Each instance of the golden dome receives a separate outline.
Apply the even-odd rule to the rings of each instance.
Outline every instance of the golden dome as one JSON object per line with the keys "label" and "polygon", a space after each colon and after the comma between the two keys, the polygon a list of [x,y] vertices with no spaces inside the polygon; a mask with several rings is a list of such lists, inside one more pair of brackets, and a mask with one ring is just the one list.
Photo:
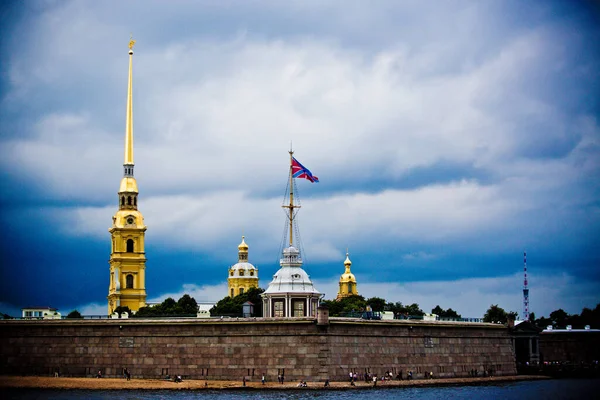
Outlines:
{"label": "golden dome", "polygon": [[348,252],[346,255],[346,259],[344,263],[345,267],[345,273],[341,275],[340,280],[341,283],[352,282],[356,282],[356,279],[354,275],[350,271],[350,267],[352,263],[349,258]]}
{"label": "golden dome", "polygon": [[352,262],[350,261],[348,253],[346,255],[346,260],[344,261],[344,265],[347,266],[351,266]]}
{"label": "golden dome", "polygon": [[248,251],[248,246],[245,242],[244,238],[246,237],[242,236],[242,241],[238,247],[238,250],[241,251]]}

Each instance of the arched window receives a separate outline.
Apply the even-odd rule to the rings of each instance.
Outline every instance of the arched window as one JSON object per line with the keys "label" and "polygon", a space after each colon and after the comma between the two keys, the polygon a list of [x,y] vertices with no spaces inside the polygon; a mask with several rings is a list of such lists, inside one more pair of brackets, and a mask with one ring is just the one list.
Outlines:
{"label": "arched window", "polygon": [[128,196],[128,205],[132,205],[132,200],[131,196]]}
{"label": "arched window", "polygon": [[234,288],[231,288],[231,293],[230,297],[234,297]]}
{"label": "arched window", "polygon": [[348,284],[348,292],[349,294],[353,293],[352,286],[353,288],[353,285],[350,281]]}
{"label": "arched window", "polygon": [[243,270],[239,270],[239,276],[244,276],[244,271]]}
{"label": "arched window", "polygon": [[121,206],[124,206],[125,204],[125,198],[123,195],[121,198]]}
{"label": "arched window", "polygon": [[134,241],[132,239],[128,239],[127,242],[127,247],[126,251],[129,253],[135,252],[134,251]]}
{"label": "arched window", "polygon": [[134,202],[134,206],[137,206],[137,197],[134,197],[133,202]]}
{"label": "arched window", "polygon": [[240,288],[239,291],[239,293],[240,295],[244,293],[244,288]]}
{"label": "arched window", "polygon": [[133,276],[134,275],[128,274],[126,277],[126,288],[131,289],[134,287],[133,281],[134,283]]}
{"label": "arched window", "polygon": [[252,271],[250,271],[250,276],[254,276],[254,272]]}

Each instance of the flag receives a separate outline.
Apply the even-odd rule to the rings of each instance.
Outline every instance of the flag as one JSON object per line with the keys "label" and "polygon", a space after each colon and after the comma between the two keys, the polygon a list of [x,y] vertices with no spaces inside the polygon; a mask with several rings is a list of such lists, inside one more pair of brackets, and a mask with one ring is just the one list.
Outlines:
{"label": "flag", "polygon": [[293,157],[292,158],[292,174],[293,178],[303,178],[308,180],[311,182],[319,182],[318,177],[312,175],[312,173],[305,167]]}

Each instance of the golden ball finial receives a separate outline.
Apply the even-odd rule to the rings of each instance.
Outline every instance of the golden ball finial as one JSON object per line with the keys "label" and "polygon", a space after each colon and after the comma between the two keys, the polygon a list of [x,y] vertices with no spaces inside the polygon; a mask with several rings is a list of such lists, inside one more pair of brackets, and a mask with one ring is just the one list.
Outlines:
{"label": "golden ball finial", "polygon": [[136,41],[132,39],[132,33],[130,36],[129,47],[129,49],[132,50],[134,45],[135,45]]}

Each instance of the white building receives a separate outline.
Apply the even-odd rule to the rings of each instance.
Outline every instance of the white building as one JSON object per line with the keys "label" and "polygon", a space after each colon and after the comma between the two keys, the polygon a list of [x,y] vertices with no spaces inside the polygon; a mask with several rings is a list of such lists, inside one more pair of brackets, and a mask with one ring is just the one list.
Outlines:
{"label": "white building", "polygon": [[316,317],[317,309],[320,300],[324,295],[319,292],[314,286],[309,276],[302,268],[302,259],[300,258],[299,251],[294,247],[290,246],[283,250],[283,257],[280,261],[281,268],[277,271],[268,287],[262,295],[263,301],[263,316],[268,317],[303,317],[307,316]]}
{"label": "white building", "polygon": [[48,307],[27,307],[22,309],[22,318],[29,319],[60,319],[61,315],[56,308]]}

